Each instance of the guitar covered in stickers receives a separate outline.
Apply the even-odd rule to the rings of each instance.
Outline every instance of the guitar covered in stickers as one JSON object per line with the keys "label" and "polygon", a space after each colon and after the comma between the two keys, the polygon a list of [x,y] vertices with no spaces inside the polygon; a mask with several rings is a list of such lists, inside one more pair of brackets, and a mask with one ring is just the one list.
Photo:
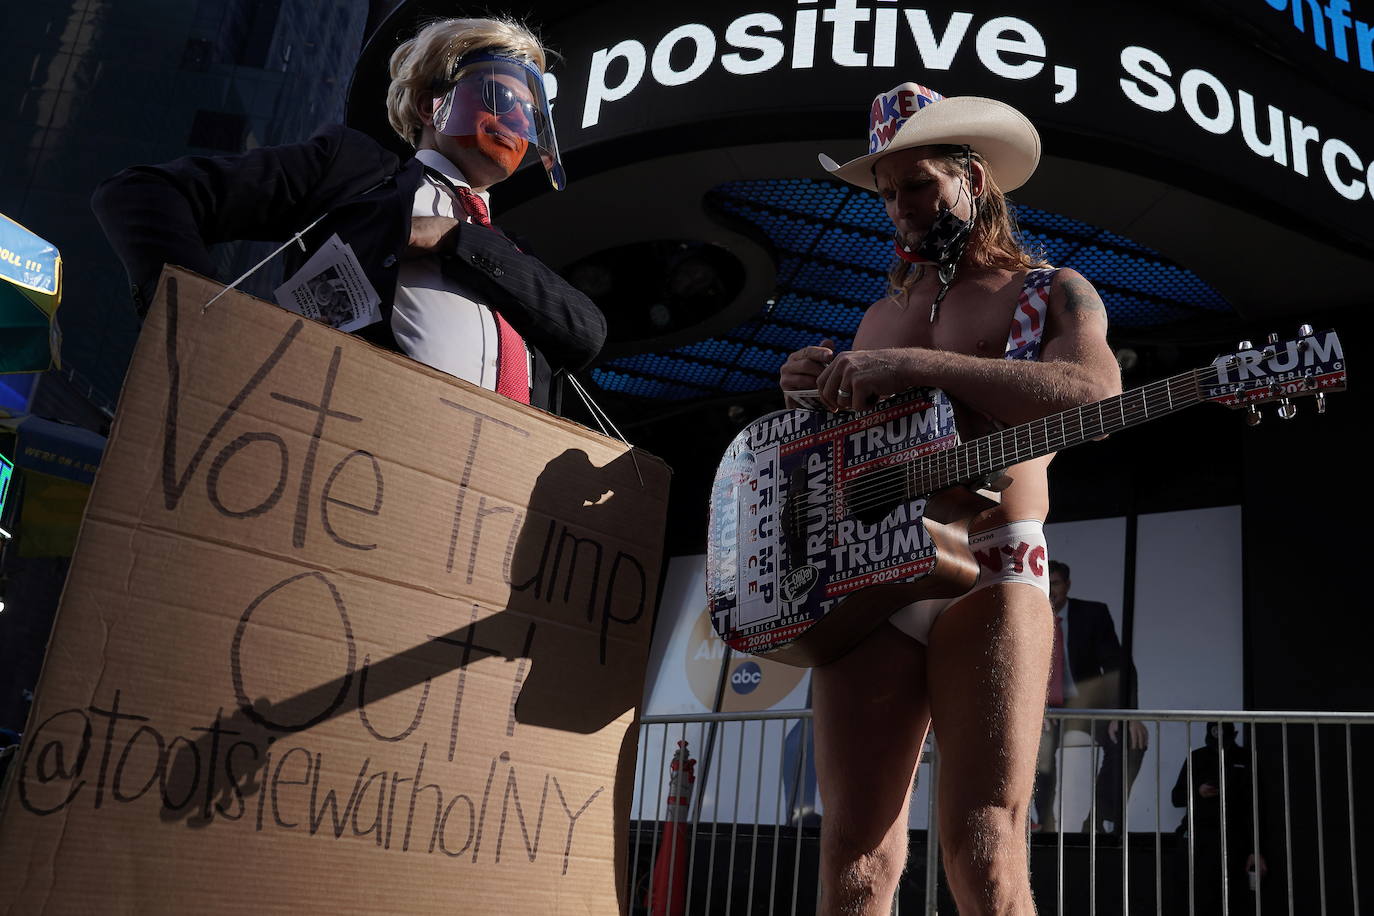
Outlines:
{"label": "guitar covered in stickers", "polygon": [[1248,345],[1205,366],[1106,399],[960,443],[952,402],[939,388],[914,388],[863,412],[838,414],[806,409],[780,410],[753,421],[734,438],[719,465],[711,493],[706,579],[709,614],[716,633],[733,649],[798,666],[818,666],[840,656],[899,609],[917,600],[958,596],[976,584],[979,566],[968,545],[967,528],[976,515],[996,504],[979,489],[993,487],[1011,466],[1148,422],[1205,401],[1248,410],[1255,422],[1259,404],[1277,401],[1280,417],[1294,416],[1294,398],[1313,395],[1324,413],[1326,394],[1345,389],[1346,373],[1342,346],[1334,331],[1313,332],[1304,325],[1296,338],[1256,348]]}

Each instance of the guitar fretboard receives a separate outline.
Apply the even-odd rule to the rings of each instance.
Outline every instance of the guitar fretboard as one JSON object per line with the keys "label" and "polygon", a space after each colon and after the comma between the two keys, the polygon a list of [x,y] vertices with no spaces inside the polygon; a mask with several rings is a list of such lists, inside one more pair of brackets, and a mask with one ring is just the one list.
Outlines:
{"label": "guitar fretboard", "polygon": [[1201,401],[1200,372],[1216,373],[1212,369],[1189,371],[1095,403],[1071,409],[997,432],[918,459],[900,470],[904,475],[907,492],[910,498],[928,494],[953,485],[983,481],[1013,465],[1049,454],[1171,414]]}

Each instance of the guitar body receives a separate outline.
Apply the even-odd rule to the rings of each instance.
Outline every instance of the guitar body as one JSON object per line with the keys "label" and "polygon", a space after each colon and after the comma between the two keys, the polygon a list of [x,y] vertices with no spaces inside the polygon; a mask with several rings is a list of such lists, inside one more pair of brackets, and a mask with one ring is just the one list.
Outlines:
{"label": "guitar body", "polygon": [[[964,486],[948,487],[928,497],[912,494],[900,481],[900,469],[914,459],[958,444],[952,405],[942,390],[922,387],[905,393],[866,413],[839,415],[807,410],[781,410],[754,421],[733,440],[719,465],[711,497],[706,576],[710,616],[716,632],[733,649],[799,666],[816,666],[838,658],[902,607],[917,600],[961,595],[975,584],[979,570],[967,544],[967,527],[974,516],[996,503]],[[872,473],[890,467],[888,476]]]}
{"label": "guitar body", "polygon": [[904,606],[917,600],[959,596],[976,584],[978,568],[966,541],[970,521],[995,503],[969,487],[999,476],[1004,469],[1209,401],[1247,410],[1251,424],[1259,421],[1258,405],[1278,401],[1278,416],[1292,418],[1297,397],[1315,397],[1318,414],[1326,411],[1326,395],[1346,388],[1343,348],[1334,331],[1315,332],[1305,324],[1296,338],[1281,342],[1275,334],[1262,349],[1248,344],[1208,365],[1092,404],[1085,404],[960,444],[949,397],[936,388],[915,388],[862,413],[840,415],[808,410],[782,410],[751,423],[732,442],[719,467],[711,496],[707,565],[707,600],[714,631],[733,649],[800,666],[817,666],[839,657]]}

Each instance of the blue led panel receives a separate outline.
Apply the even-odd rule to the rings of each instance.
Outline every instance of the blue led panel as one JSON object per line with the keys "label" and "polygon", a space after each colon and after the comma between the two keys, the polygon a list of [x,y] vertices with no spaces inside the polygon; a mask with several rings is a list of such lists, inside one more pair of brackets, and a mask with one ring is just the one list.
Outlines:
{"label": "blue led panel", "polygon": [[[592,371],[593,379],[604,389],[649,398],[680,400],[750,392],[776,387],[778,370],[790,352],[829,337],[841,348],[849,347],[865,308],[885,293],[887,271],[892,261],[892,226],[877,196],[832,179],[770,179],[723,183],[706,194],[707,208],[747,222],[768,239],[778,263],[775,293],[748,321],[720,336],[665,352],[620,358]],[[1232,312],[1230,305],[1200,278],[1144,245],[1096,226],[1037,208],[1012,205],[1024,245],[1056,266],[1076,268],[1099,289],[1113,328],[1154,328]]]}
{"label": "blue led panel", "polygon": [[2,518],[13,473],[13,465],[9,459],[0,454],[0,518]]}

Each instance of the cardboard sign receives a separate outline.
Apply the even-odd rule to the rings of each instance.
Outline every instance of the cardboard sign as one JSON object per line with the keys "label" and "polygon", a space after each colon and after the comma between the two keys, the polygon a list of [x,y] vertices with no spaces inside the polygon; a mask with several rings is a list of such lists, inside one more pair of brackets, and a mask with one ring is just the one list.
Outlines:
{"label": "cardboard sign", "polygon": [[655,458],[244,295],[228,294],[202,313],[218,285],[169,268],[138,346],[65,590],[24,745],[12,766],[0,834],[10,913],[296,910],[302,912],[623,913],[625,829],[633,776],[634,708],[641,696],[661,555],[669,470]]}

